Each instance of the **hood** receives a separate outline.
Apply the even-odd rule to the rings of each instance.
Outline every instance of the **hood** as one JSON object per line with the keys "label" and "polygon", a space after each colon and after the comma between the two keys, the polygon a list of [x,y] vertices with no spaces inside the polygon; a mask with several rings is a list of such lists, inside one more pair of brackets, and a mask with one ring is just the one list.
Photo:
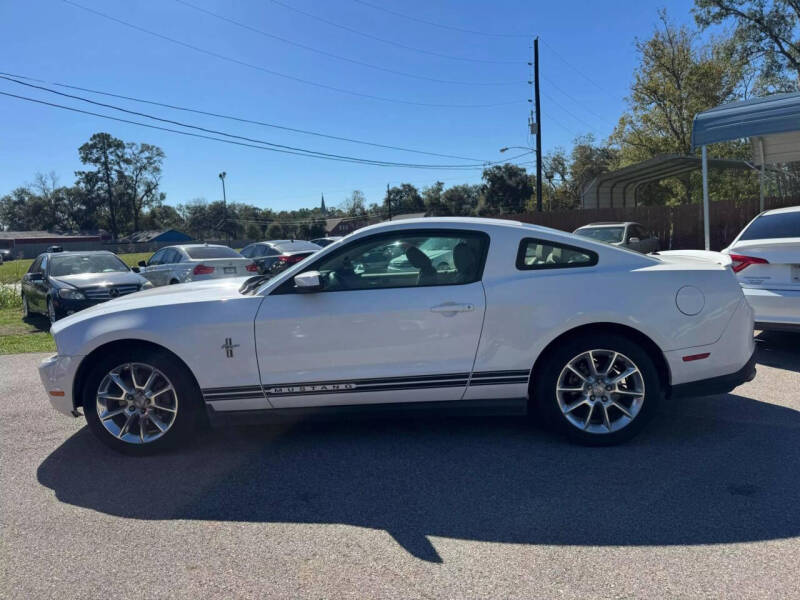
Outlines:
{"label": "hood", "polygon": [[167,305],[213,301],[240,297],[239,288],[248,278],[226,278],[163,286],[141,291],[104,302],[80,311],[56,322],[50,330],[54,334],[71,325],[96,316]]}
{"label": "hood", "polygon": [[131,271],[124,272],[92,273],[87,273],[49,277],[52,281],[69,285],[80,289],[88,287],[114,285],[142,285],[146,280],[140,275]]}

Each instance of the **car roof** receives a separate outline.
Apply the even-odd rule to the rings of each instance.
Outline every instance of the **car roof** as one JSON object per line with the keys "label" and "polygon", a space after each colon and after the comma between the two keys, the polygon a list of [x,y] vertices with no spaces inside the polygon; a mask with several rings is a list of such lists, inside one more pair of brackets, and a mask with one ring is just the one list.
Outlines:
{"label": "car roof", "polygon": [[789,213],[800,212],[800,206],[790,206],[792,207],[787,207],[775,209],[768,210],[763,212],[758,216],[767,215],[782,214]]}
{"label": "car roof", "polygon": [[67,255],[80,255],[103,254],[109,254],[118,257],[117,254],[109,250],[89,250],[85,251],[68,251],[48,252],[44,252],[39,255],[45,255],[56,256]]}
{"label": "car roof", "polygon": [[160,249],[167,248],[175,248],[184,249],[206,247],[215,247],[228,248],[230,247],[222,244],[220,244],[194,243],[196,244],[177,244],[166,246]]}
{"label": "car roof", "polygon": [[580,227],[580,228],[589,227],[604,227],[619,226],[634,225],[638,225],[638,222],[628,221],[608,221],[604,222],[595,222],[589,223]]}

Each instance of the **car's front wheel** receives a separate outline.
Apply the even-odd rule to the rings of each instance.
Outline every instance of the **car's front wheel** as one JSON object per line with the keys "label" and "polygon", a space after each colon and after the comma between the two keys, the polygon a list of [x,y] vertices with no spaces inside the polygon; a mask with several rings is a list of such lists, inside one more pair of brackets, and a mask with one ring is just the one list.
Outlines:
{"label": "car's front wheel", "polygon": [[189,437],[196,427],[200,411],[200,395],[195,380],[183,364],[167,352],[153,349],[135,349],[129,352],[104,357],[92,368],[83,390],[83,404],[85,416],[90,429],[103,443],[120,452],[135,455],[146,455],[175,446]]}
{"label": "car's front wheel", "polygon": [[54,304],[52,298],[48,297],[47,300],[47,311],[49,320],[51,324],[55,323],[58,320],[59,316],[56,309]]}
{"label": "car's front wheel", "polygon": [[534,398],[547,424],[564,433],[573,441],[588,445],[612,445],[626,441],[638,434],[655,412],[662,395],[660,380],[652,359],[642,347],[628,338],[614,334],[591,334],[572,339],[557,346],[534,376]]}
{"label": "car's front wheel", "polygon": [[26,319],[30,318],[30,311],[28,302],[27,298],[23,293],[21,297],[22,305],[22,310],[23,316],[21,318]]}

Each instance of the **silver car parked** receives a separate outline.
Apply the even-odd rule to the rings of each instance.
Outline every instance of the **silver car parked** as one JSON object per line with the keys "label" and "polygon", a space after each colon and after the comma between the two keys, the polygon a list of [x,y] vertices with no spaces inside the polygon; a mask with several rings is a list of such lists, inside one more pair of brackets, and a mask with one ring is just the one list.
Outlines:
{"label": "silver car parked", "polygon": [[640,224],[635,222],[596,222],[581,227],[575,230],[574,234],[604,242],[646,254],[660,250],[660,244],[658,238],[646,232]]}
{"label": "silver car parked", "polygon": [[230,277],[242,277],[258,274],[258,269],[252,260],[244,257],[236,251],[226,246],[206,244],[187,244],[164,247],[154,253],[148,261],[139,261],[139,273],[149,280],[154,286],[158,286],[211,279]]}

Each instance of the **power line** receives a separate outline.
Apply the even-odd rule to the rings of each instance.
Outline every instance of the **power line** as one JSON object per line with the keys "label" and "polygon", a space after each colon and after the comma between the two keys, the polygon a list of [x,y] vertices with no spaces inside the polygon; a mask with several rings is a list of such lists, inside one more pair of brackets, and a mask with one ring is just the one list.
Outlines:
{"label": "power line", "polygon": [[493,33],[467,29],[443,24],[415,17],[373,4],[364,0],[352,0],[355,2],[371,8],[377,10],[385,12],[401,18],[439,28],[457,32],[490,37],[519,38],[529,38],[530,34],[500,33]]}
{"label": "power line", "polygon": [[564,63],[567,65],[589,82],[595,86],[602,91],[608,93],[605,89],[589,77],[560,54],[551,46],[543,40],[543,44],[557,57]]}
{"label": "power line", "polygon": [[543,79],[548,82],[550,86],[582,108],[585,112],[599,119],[604,122],[608,121],[606,118],[599,115],[585,106],[583,103],[572,96],[567,92],[561,88],[554,82],[546,76],[542,76]]}
{"label": "power line", "polygon": [[462,105],[452,104],[426,103],[372,95],[345,89],[286,74],[202,48],[144,28],[94,9],[90,8],[69,0],[60,0],[64,3],[101,17],[129,28],[172,43],[212,57],[282,78],[319,88],[359,97],[385,102],[417,106],[448,108],[484,108],[504,106],[518,104],[518,101],[503,102],[499,103]]}
{"label": "power line", "polygon": [[155,116],[150,114],[127,109],[110,104],[96,101],[72,94],[61,92],[37,85],[20,81],[4,76],[0,76],[1,79],[61,96],[66,97],[110,109],[178,126],[197,130],[212,134],[264,145],[279,149],[287,150],[304,153],[322,158],[331,158],[389,166],[400,166],[418,168],[457,168],[474,167],[478,165],[424,165],[408,163],[398,163],[390,161],[381,161],[322,152],[280,144],[254,138],[232,134],[222,131]]}
{"label": "power line", "polygon": [[86,92],[165,108],[240,122],[268,127],[303,134],[375,147],[444,158],[451,158],[479,162],[484,162],[480,159],[432,152],[371,142],[296,128],[250,119],[222,114],[149,100],[56,82],[49,82],[39,79],[0,71],[0,75],[42,83],[64,88]]}
{"label": "power line", "polygon": [[174,0],[175,2],[202,13],[235,26],[283,43],[328,57],[365,67],[405,77],[421,80],[447,84],[478,86],[506,86],[523,84],[523,81],[492,82],[477,82],[454,80],[449,80],[401,71],[346,57],[333,53],[308,46],[273,34],[195,5],[185,0]]}
{"label": "power line", "polygon": [[[486,163],[482,165],[430,165],[392,162],[358,158],[319,152],[285,146],[208,129],[197,126],[181,123],[96,102],[86,99],[81,99],[94,104],[109,107],[113,109],[181,126],[231,137],[237,139],[225,139],[212,136],[183,131],[120,118],[75,108],[6,92],[0,92],[2,95],[83,114],[168,132],[236,145],[281,153],[373,166],[413,168],[423,169],[464,170],[483,168],[486,166],[499,163]],[[56,94],[69,97],[81,98],[54,91]],[[41,87],[18,82],[31,87]],[[5,77],[1,77],[10,81],[15,81]],[[246,140],[246,142],[236,140]]]}
{"label": "power line", "polygon": [[379,37],[371,34],[327,19],[313,14],[276,0],[269,0],[274,4],[307,17],[351,33],[389,45],[418,53],[446,59],[467,62],[490,64],[519,64],[522,62],[518,60],[479,59],[468,57],[463,57],[445,54],[410,46],[391,40]]}

